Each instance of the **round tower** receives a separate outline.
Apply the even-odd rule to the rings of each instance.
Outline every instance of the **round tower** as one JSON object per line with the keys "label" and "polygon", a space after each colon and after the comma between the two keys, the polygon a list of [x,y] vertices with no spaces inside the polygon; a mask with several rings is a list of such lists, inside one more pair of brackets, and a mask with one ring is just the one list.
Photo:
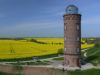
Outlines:
{"label": "round tower", "polygon": [[66,9],[66,14],[64,16],[64,65],[67,67],[81,67],[80,62],[81,48],[81,16],[78,12],[78,8],[77,7],[73,5],[69,5]]}

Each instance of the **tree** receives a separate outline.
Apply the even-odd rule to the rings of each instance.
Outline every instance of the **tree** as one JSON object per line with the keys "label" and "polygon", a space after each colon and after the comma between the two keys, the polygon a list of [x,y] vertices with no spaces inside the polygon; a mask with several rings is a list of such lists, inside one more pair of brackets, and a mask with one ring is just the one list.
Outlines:
{"label": "tree", "polygon": [[22,75],[22,72],[23,68],[20,61],[17,61],[16,65],[14,65],[14,68],[17,72],[18,70],[19,75],[21,74]]}
{"label": "tree", "polygon": [[100,47],[100,44],[95,44],[95,47]]}
{"label": "tree", "polygon": [[62,49],[58,49],[58,54],[63,54],[63,50],[65,49],[60,48]]}

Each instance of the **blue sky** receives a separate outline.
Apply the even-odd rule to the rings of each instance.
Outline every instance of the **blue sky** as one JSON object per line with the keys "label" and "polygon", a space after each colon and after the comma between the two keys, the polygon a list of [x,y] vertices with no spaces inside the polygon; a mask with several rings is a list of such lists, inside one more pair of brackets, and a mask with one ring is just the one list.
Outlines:
{"label": "blue sky", "polygon": [[79,13],[83,14],[82,15],[82,37],[100,37],[100,1],[98,0],[0,0],[0,37],[63,37],[63,14],[65,14],[65,9],[68,5],[73,4],[79,7]]}

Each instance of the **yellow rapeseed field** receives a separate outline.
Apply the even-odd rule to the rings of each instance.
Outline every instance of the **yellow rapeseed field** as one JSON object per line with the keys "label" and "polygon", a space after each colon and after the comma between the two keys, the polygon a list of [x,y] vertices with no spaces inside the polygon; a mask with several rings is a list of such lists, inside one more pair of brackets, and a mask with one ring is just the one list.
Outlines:
{"label": "yellow rapeseed field", "polygon": [[[0,59],[17,58],[27,57],[36,56],[45,55],[49,54],[53,54],[58,52],[58,49],[64,48],[64,42],[63,38],[35,38],[36,40],[47,43],[49,44],[40,44],[33,42],[32,42],[25,40],[0,40]],[[81,46],[83,47],[82,48],[92,47],[93,45],[94,44],[91,45],[85,44]],[[58,43],[63,43],[61,44],[56,44]]]}

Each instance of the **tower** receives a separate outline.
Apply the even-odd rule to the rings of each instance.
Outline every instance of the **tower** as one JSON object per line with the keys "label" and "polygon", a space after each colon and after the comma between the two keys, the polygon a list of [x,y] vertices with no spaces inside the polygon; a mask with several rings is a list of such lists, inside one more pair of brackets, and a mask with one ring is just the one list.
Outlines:
{"label": "tower", "polygon": [[67,66],[70,67],[81,67],[80,62],[81,48],[81,16],[78,12],[78,8],[77,7],[73,5],[69,5],[66,9],[66,14],[64,16],[64,66],[67,67]]}

